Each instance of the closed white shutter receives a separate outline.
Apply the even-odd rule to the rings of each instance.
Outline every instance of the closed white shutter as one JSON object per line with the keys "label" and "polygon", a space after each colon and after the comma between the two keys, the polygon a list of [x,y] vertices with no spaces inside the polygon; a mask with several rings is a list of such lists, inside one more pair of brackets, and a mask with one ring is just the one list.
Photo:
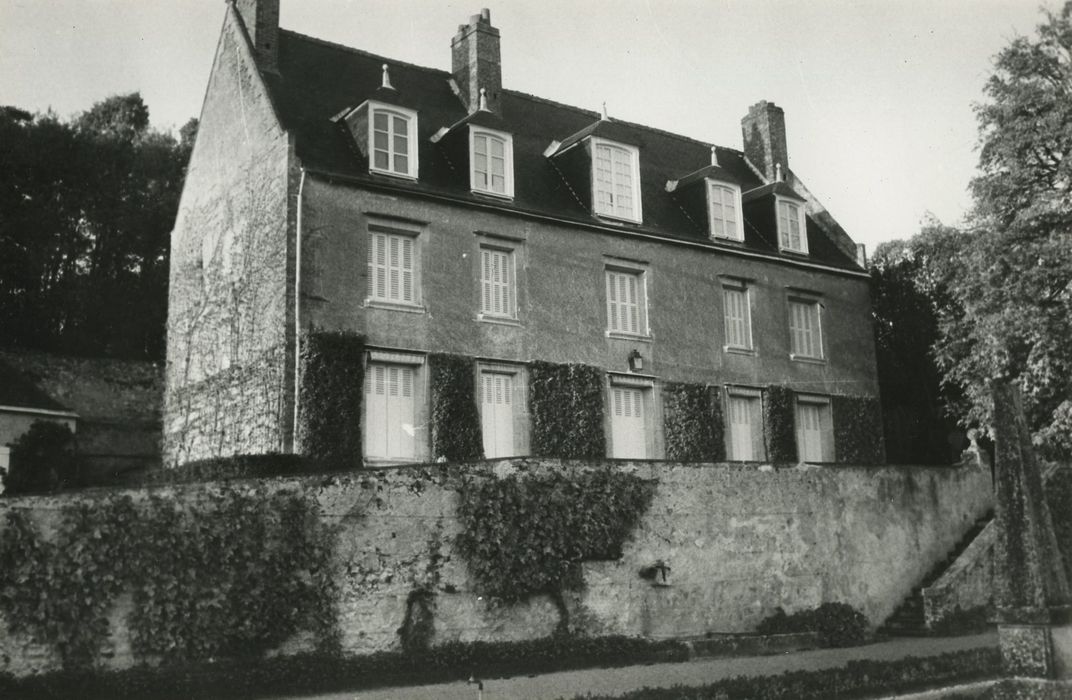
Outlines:
{"label": "closed white shutter", "polygon": [[416,457],[415,424],[415,370],[410,366],[385,364],[370,364],[366,381],[366,421],[364,437],[366,455],[370,457],[392,459],[412,459]]}
{"label": "closed white shutter", "polygon": [[414,274],[414,241],[412,237],[378,232],[371,232],[370,237],[368,255],[368,295],[370,299],[393,302],[415,303]]}
{"label": "closed white shutter", "polygon": [[611,395],[612,457],[624,459],[634,458],[639,459],[647,459],[647,429],[644,410],[644,392],[640,389],[624,387],[611,387]]}
{"label": "closed white shutter", "polygon": [[726,344],[731,347],[751,348],[750,322],[747,292],[739,289],[724,288],[724,307]]}
{"label": "closed white shutter", "polygon": [[608,325],[608,331],[622,333],[641,334],[640,308],[641,302],[639,298],[640,290],[640,276],[635,273],[608,270],[606,274],[607,285]]}
{"label": "closed white shutter", "polygon": [[822,406],[811,403],[797,403],[798,443],[801,461],[814,462],[823,462],[823,449],[822,438],[823,434],[821,414]]}
{"label": "closed white shutter", "polygon": [[790,320],[791,350],[794,354],[804,357],[822,358],[821,347],[821,338],[819,326],[818,304],[813,302],[806,302],[790,301]]}
{"label": "closed white shutter", "polygon": [[755,431],[756,426],[753,425],[753,403],[758,400],[755,399],[730,395],[729,399],[730,431],[730,460],[751,461],[755,459],[753,448]]}
{"label": "closed white shutter", "polygon": [[506,457],[515,455],[514,426],[515,421],[514,408],[517,399],[512,375],[495,372],[482,372],[481,377],[481,407],[484,453],[487,458]]}
{"label": "closed white shutter", "polygon": [[481,249],[482,283],[481,312],[489,315],[509,317],[513,317],[513,292],[512,256],[510,252],[490,249]]}

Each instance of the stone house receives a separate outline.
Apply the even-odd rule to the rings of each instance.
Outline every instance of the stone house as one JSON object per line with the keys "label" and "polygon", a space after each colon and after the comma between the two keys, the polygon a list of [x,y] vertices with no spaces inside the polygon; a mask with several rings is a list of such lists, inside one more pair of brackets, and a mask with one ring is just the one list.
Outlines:
{"label": "stone house", "polygon": [[792,390],[797,453],[803,462],[838,462],[835,397],[878,398],[868,279],[862,251],[803,183],[789,163],[784,112],[772,102],[759,101],[742,117],[743,149],[714,145],[506,89],[502,83],[499,32],[486,9],[459,27],[451,42],[450,71],[416,66],[280,29],[278,0],[230,0],[226,12],[172,240],[165,443],[168,464],[219,454],[296,451],[297,373],[304,329],[361,333],[368,347],[362,427],[366,462],[389,463],[430,461],[428,353],[449,353],[472,358],[486,457],[523,455],[529,452],[528,363],[536,361],[594,366],[603,371],[607,457],[653,459],[666,457],[663,394],[668,381],[716,386],[721,403],[726,458],[757,462],[769,458],[763,415],[769,385]]}

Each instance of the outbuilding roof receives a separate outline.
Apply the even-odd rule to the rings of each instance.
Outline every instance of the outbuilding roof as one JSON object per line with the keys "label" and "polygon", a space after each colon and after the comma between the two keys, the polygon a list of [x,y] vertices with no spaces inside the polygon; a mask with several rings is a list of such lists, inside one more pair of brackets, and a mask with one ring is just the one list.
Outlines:
{"label": "outbuilding roof", "polygon": [[70,413],[69,409],[53,399],[16,369],[0,361],[0,410],[10,409]]}
{"label": "outbuilding roof", "polygon": [[[283,126],[295,136],[297,154],[307,171],[388,184],[393,188],[485,202],[470,192],[470,179],[432,140],[433,135],[470,117],[462,102],[453,91],[447,71],[411,65],[281,29],[279,44],[279,72],[263,74]],[[613,224],[617,228],[720,246],[711,239],[703,221],[695,221],[666,188],[667,181],[681,179],[710,165],[712,144],[633,123],[603,119],[599,113],[504,89],[495,127],[513,135],[514,198],[497,206],[584,223],[602,223],[576,194],[545,152],[552,143],[568,144],[594,134],[639,148],[643,223]],[[353,145],[351,135],[331,118],[370,99],[383,100],[418,111],[419,180],[407,181],[370,173],[368,161]],[[739,150],[718,146],[718,166],[746,192],[766,185]],[[815,244],[813,238],[828,238],[820,225],[809,217],[807,226],[811,261],[838,268],[860,270],[857,264],[831,241]],[[746,230],[746,246],[771,256],[799,259],[779,252],[774,232]],[[382,64],[388,63],[393,91],[382,89]]]}

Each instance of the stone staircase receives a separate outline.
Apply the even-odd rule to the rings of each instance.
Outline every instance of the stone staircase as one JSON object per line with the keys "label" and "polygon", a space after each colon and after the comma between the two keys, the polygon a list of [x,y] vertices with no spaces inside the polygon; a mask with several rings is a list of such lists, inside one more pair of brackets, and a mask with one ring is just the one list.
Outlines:
{"label": "stone staircase", "polygon": [[993,519],[993,512],[990,512],[978,519],[953,548],[945,559],[937,563],[918,586],[914,587],[909,595],[883,624],[877,631],[881,634],[892,636],[928,636],[932,633],[926,623],[924,604],[923,591],[940,578]]}

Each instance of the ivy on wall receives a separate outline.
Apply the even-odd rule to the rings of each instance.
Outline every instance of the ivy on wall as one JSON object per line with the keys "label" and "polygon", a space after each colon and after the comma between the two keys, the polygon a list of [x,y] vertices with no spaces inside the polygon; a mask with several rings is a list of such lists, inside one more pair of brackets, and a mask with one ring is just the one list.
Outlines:
{"label": "ivy on wall", "polygon": [[139,505],[126,496],[70,503],[63,508],[56,536],[47,540],[22,511],[9,511],[0,541],[0,611],[10,627],[56,649],[65,668],[89,668],[98,661],[108,632],[108,616],[121,592],[130,592],[132,604],[128,619],[134,656],[168,662],[204,660],[222,656],[248,657],[261,655],[303,629],[313,632],[322,651],[337,648],[332,571],[333,531],[321,522],[315,500],[294,492],[247,489],[224,488],[184,507],[174,500],[153,497]]}
{"label": "ivy on wall", "polygon": [[296,428],[298,443],[302,452],[315,460],[322,461],[339,468],[360,468],[362,464],[361,410],[363,395],[365,341],[362,335],[340,332],[311,331],[303,334],[301,345],[298,395],[299,411]]}
{"label": "ivy on wall", "polygon": [[529,365],[530,388],[529,393],[529,406],[531,417],[531,447],[533,455],[577,459],[603,459],[606,454],[604,427],[604,375],[598,368],[579,364],[557,364],[542,362],[534,362]]}
{"label": "ivy on wall", "polygon": [[794,393],[785,386],[769,385],[763,398],[763,418],[768,460],[777,463],[791,463],[797,461],[797,449],[795,433],[794,408]]}
{"label": "ivy on wall", "polygon": [[719,462],[725,459],[724,431],[721,402],[717,388],[694,384],[680,383],[667,383],[662,392],[664,399],[664,429],[667,459],[688,462]]}
{"label": "ivy on wall", "polygon": [[475,397],[475,362],[473,358],[444,354],[429,355],[431,404],[431,434],[433,456],[446,458],[449,462],[461,462],[483,458],[483,448],[481,421]]}
{"label": "ivy on wall", "polygon": [[464,558],[480,592],[502,602],[513,603],[544,592],[561,601],[561,591],[582,589],[581,560],[620,558],[623,545],[650,504],[655,484],[632,474],[604,468],[587,471],[555,471],[545,474],[513,474],[503,478],[480,477],[461,482],[458,514],[463,528],[455,543]]}
{"label": "ivy on wall", "polygon": [[841,463],[867,465],[881,464],[885,462],[882,413],[879,401],[876,397],[843,396],[831,396],[836,460]]}

